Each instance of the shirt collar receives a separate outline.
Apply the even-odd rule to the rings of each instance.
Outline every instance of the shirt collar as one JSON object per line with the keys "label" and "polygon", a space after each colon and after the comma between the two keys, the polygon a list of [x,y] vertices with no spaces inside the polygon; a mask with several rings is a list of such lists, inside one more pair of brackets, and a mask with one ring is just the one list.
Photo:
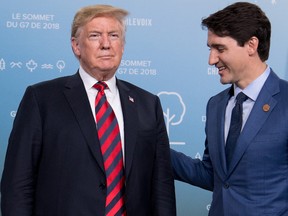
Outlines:
{"label": "shirt collar", "polygon": [[[269,66],[267,66],[267,67],[263,73],[256,79],[246,87],[243,91],[244,95],[245,94],[251,99],[255,102],[265,82],[269,75],[271,70]],[[240,92],[242,91],[241,89],[234,84],[233,86],[234,88],[234,96],[235,96]]]}
{"label": "shirt collar", "polygon": [[[86,90],[94,89],[93,86],[94,84],[98,82],[98,80],[93,77],[88,73],[80,66],[79,69],[79,73],[82,80],[84,84]],[[116,79],[115,74],[112,78],[104,82],[108,85],[109,89],[108,92],[109,90],[112,94],[116,93],[117,90],[116,85]]]}

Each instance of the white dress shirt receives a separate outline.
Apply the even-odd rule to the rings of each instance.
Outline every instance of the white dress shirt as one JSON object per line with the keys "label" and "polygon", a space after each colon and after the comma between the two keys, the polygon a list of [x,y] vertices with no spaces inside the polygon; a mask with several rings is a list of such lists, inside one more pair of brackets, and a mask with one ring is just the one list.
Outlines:
{"label": "white dress shirt", "polygon": [[[125,158],[124,155],[124,122],[121,104],[120,97],[118,89],[116,85],[116,77],[114,76],[109,80],[104,82],[108,85],[109,89],[105,89],[104,92],[105,90],[106,97],[114,112],[118,122],[119,126],[120,133],[122,146],[123,159]],[[90,104],[91,110],[93,114],[96,123],[95,106],[95,99],[98,92],[99,91],[92,86],[98,82],[94,77],[91,76],[91,75],[84,71],[84,69],[80,66],[79,70],[80,76],[84,84],[85,88]]]}

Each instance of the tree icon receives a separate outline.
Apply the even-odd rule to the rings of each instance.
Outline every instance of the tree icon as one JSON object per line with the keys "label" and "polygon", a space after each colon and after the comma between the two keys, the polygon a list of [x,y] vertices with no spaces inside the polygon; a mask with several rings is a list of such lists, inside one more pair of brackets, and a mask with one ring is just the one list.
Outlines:
{"label": "tree icon", "polygon": [[183,101],[181,96],[178,93],[174,92],[169,92],[163,91],[158,93],[159,98],[160,98],[163,110],[163,114],[166,119],[166,127],[168,135],[169,135],[170,125],[178,125],[182,122],[186,111],[186,107]]}

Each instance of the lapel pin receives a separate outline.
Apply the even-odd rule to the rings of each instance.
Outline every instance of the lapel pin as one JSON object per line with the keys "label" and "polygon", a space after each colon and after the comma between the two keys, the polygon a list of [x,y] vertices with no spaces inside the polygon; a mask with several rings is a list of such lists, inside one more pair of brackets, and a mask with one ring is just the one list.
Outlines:
{"label": "lapel pin", "polygon": [[262,107],[264,112],[268,112],[270,109],[270,105],[268,104],[264,104],[266,105],[262,105],[264,106]]}
{"label": "lapel pin", "polygon": [[129,101],[133,103],[134,103],[134,97],[133,99],[130,95],[129,97]]}

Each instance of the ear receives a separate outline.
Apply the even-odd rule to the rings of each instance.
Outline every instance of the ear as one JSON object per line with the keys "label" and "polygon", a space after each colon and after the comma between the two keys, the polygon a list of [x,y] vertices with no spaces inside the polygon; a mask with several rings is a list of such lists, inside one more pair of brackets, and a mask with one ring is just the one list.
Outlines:
{"label": "ear", "polygon": [[253,36],[254,37],[251,37],[247,43],[248,47],[248,51],[249,55],[255,55],[253,54],[257,53],[258,45],[259,45],[259,41],[257,37]]}
{"label": "ear", "polygon": [[72,37],[71,39],[71,43],[72,49],[75,55],[79,57],[80,55],[80,50],[78,41],[76,37]]}

